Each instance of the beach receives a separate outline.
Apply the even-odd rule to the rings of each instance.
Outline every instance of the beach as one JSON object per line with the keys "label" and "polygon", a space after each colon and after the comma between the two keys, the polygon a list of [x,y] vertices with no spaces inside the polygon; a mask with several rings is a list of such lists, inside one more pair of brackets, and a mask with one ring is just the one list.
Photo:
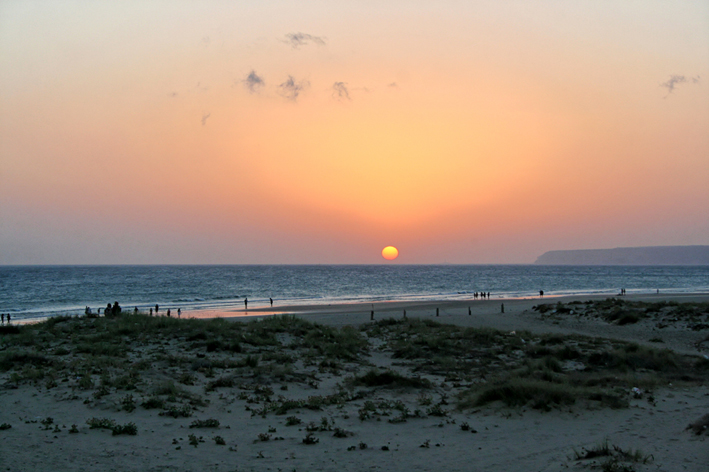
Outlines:
{"label": "beach", "polygon": [[[709,435],[685,429],[709,412],[709,394],[706,387],[709,355],[708,294],[649,294],[620,297],[577,297],[406,302],[274,307],[219,313],[223,321],[137,317],[61,320],[48,329],[28,326],[34,335],[3,333],[0,343],[0,408],[0,432],[0,471],[161,470],[289,470],[449,470],[553,471],[619,467],[611,470],[707,471]],[[503,381],[503,373],[514,374],[509,385],[538,386],[542,380],[573,392],[573,397],[538,396],[510,406],[505,400],[481,401],[481,388]],[[597,361],[617,355],[655,362],[614,370],[610,361]],[[640,316],[630,323],[609,318],[609,313]],[[593,457],[604,443],[611,454]]]}

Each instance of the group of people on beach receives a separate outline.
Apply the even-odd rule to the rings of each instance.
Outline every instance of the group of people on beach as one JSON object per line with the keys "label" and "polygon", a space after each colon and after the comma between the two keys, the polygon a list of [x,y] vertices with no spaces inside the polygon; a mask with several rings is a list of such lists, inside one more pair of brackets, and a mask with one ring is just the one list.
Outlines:
{"label": "group of people on beach", "polygon": [[[149,311],[150,316],[153,316],[153,314],[158,315],[159,311],[159,304],[156,303],[154,310],[154,312],[152,306]],[[168,308],[166,312],[166,317],[170,317],[172,316],[171,311],[172,310]],[[181,308],[177,308],[177,317],[180,318],[181,316]],[[137,311],[137,306],[136,309]]]}
{"label": "group of people on beach", "polygon": [[1,314],[0,315],[3,326],[5,323],[5,319],[7,316],[7,321],[9,325],[11,322],[11,315],[10,313],[4,314],[5,313]]}
{"label": "group of people on beach", "polygon": [[[122,312],[122,308],[117,300],[112,304],[109,302],[104,310],[104,316],[110,317],[113,316],[119,316]],[[156,304],[154,308],[150,306],[149,312],[150,316],[157,315],[159,311],[159,304]],[[85,308],[85,315],[92,315],[93,313],[92,309],[88,305]],[[178,318],[181,317],[181,308],[177,308],[177,314]],[[171,310],[167,309],[166,313],[167,317],[171,317]],[[134,314],[138,314],[139,310],[137,306],[133,310]],[[101,307],[96,311],[100,316],[101,312]],[[10,319],[10,315],[8,313],[8,323]],[[3,324],[4,322],[4,315],[3,313]]]}
{"label": "group of people on beach", "polygon": [[478,299],[479,297],[482,299],[490,299],[490,292],[479,292],[475,291],[473,295],[474,295],[474,299]]}

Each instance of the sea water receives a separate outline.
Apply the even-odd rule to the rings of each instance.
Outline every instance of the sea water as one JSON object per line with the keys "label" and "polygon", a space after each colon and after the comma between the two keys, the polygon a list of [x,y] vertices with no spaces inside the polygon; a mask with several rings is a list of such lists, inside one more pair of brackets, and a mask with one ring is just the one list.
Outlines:
{"label": "sea water", "polygon": [[274,306],[366,302],[398,300],[468,299],[477,291],[491,292],[491,298],[517,298],[537,295],[541,289],[548,295],[616,294],[624,287],[628,294],[664,292],[694,293],[709,292],[709,266],[550,266],[528,265],[187,265],[136,266],[0,266],[0,313],[10,313],[17,322],[46,318],[52,316],[81,314],[88,305],[94,311],[118,300],[124,310],[146,310],[158,303],[162,309],[182,310],[185,314],[200,311],[226,311],[243,308],[244,298],[248,297],[250,308],[269,306],[269,298],[274,298]]}

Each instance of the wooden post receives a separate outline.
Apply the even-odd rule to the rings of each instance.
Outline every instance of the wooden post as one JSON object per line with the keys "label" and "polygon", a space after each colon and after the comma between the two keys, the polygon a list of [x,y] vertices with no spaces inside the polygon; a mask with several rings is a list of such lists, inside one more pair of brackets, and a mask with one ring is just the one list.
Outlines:
{"label": "wooden post", "polygon": [[505,313],[504,307],[504,303],[502,303],[501,306],[501,313]]}
{"label": "wooden post", "polygon": [[439,315],[439,308],[436,308],[436,317],[440,316]]}
{"label": "wooden post", "polygon": [[372,310],[370,316],[370,320],[374,320],[374,310]]}

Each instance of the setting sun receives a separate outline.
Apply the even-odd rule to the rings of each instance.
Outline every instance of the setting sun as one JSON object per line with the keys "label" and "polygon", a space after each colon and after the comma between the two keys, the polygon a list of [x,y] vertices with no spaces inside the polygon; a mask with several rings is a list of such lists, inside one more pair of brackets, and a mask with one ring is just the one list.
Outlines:
{"label": "setting sun", "polygon": [[399,253],[398,249],[392,246],[386,246],[382,251],[382,255],[385,259],[389,260],[393,260],[397,258]]}

